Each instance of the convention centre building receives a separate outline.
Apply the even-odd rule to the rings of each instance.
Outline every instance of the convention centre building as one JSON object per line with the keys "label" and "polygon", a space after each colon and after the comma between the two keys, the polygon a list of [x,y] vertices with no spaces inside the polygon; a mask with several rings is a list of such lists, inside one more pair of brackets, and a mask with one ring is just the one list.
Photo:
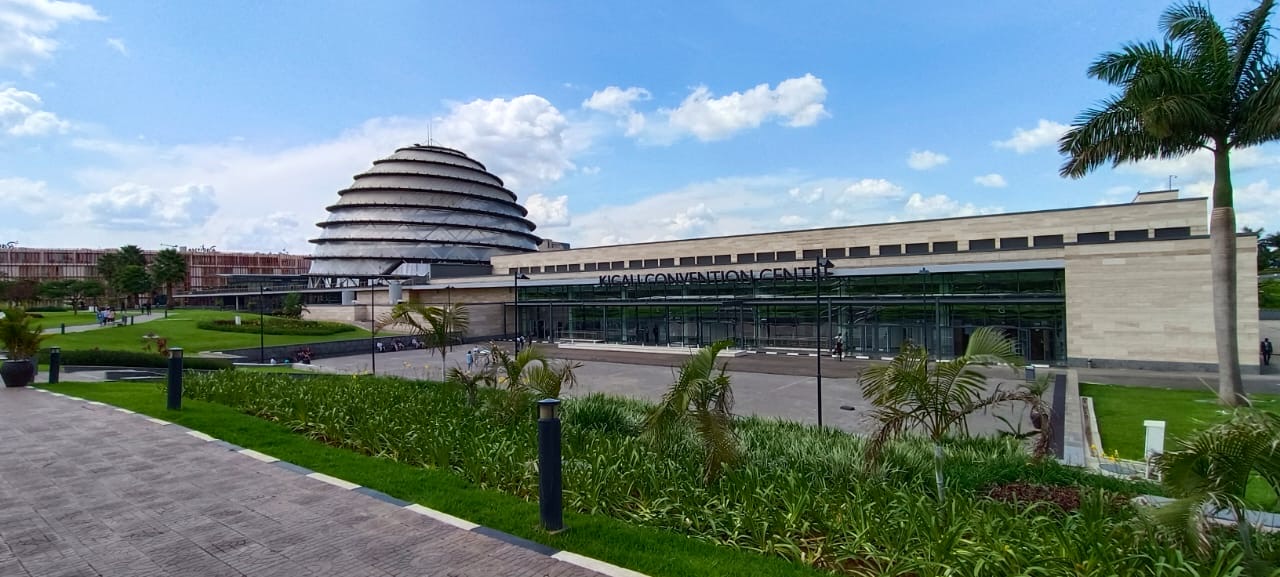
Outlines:
{"label": "convention centre building", "polygon": [[[525,337],[537,341],[654,347],[694,347],[729,338],[743,351],[780,352],[827,350],[838,337],[849,354],[877,359],[895,354],[905,342],[924,343],[935,357],[947,358],[962,352],[972,331],[985,325],[1003,328],[1029,362],[1056,365],[1204,370],[1216,367],[1206,198],[1180,198],[1176,190],[1139,193],[1130,203],[952,218],[570,249],[534,236],[535,224],[499,178],[462,152],[438,146],[413,145],[380,160],[342,191],[321,228],[305,286],[312,317],[368,323],[397,302],[467,303],[471,315],[470,339]],[[1240,360],[1246,371],[1257,368],[1256,238],[1243,236],[1238,243]]]}

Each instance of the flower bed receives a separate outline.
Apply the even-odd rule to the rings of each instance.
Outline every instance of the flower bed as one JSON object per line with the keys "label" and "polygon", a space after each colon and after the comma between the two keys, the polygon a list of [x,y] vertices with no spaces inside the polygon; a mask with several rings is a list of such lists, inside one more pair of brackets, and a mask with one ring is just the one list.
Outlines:
{"label": "flower bed", "polygon": [[[1238,565],[1239,551],[1225,534],[1209,559],[1197,559],[1150,529],[1147,522],[1115,494],[1154,489],[1092,475],[1051,462],[1032,463],[1015,441],[1000,439],[953,440],[948,448],[947,479],[950,498],[940,506],[932,496],[932,447],[912,441],[891,445],[881,468],[866,470],[861,439],[844,433],[774,420],[742,418],[737,427],[743,461],[710,485],[703,483],[702,455],[690,434],[676,439],[662,458],[640,432],[647,405],[634,401],[594,395],[567,401],[564,410],[564,506],[580,511],[607,515],[846,574],[867,575],[1005,575],[1029,573],[1095,575],[1173,575],[1197,568]],[[480,407],[469,408],[460,386],[360,377],[319,377],[302,382],[276,375],[223,372],[188,379],[186,395],[232,406],[334,445],[418,466],[449,469],[475,484],[534,499],[537,493],[535,425],[531,406],[510,414],[503,391],[483,389]],[[983,488],[1008,483],[1066,486],[1079,495],[1079,504],[1061,514],[1045,515],[1044,496],[1020,494],[1013,504],[987,496]]]}

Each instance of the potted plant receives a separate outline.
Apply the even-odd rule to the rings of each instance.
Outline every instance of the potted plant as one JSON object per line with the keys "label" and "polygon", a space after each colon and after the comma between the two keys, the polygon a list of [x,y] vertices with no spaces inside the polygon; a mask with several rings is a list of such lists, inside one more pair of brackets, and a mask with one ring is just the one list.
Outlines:
{"label": "potted plant", "polygon": [[5,309],[0,315],[0,342],[7,352],[7,358],[0,366],[0,375],[6,387],[16,387],[27,386],[34,382],[37,368],[33,359],[39,350],[39,346],[45,337],[40,326],[31,324],[31,318],[23,309]]}

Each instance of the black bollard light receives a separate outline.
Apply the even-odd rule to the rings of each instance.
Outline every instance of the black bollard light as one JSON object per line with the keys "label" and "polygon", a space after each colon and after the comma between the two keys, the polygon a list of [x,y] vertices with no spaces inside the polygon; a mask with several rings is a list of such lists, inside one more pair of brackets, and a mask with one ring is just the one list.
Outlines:
{"label": "black bollard light", "polygon": [[557,408],[560,403],[559,399],[543,399],[538,402],[538,438],[539,498],[541,522],[543,529],[553,533],[563,530],[562,503],[561,424],[557,414]]}
{"label": "black bollard light", "polygon": [[64,335],[66,334],[66,327],[65,323],[61,323],[60,328],[60,333]]}
{"label": "black bollard light", "polygon": [[183,349],[179,347],[169,349],[170,353],[168,368],[167,393],[167,408],[170,410],[181,410],[182,386],[183,360]]}
{"label": "black bollard light", "polygon": [[50,361],[48,375],[48,384],[54,384],[59,383],[60,374],[61,354],[60,347],[51,347],[50,354]]}

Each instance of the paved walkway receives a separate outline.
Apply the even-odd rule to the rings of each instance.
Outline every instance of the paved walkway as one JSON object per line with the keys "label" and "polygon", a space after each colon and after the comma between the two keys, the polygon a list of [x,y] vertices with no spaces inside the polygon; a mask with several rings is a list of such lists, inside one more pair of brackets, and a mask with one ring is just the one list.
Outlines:
{"label": "paved walkway", "polygon": [[[125,317],[133,317],[133,324],[146,322],[157,319],[166,318],[162,309],[161,312],[154,312],[150,314],[136,314],[120,313]],[[107,328],[109,328],[95,323],[94,324],[74,325],[65,327],[65,333],[70,333],[83,332]],[[43,329],[43,334],[61,334],[62,330],[60,326]],[[91,315],[96,314],[87,311],[82,314]]]}
{"label": "paved walkway", "polygon": [[0,576],[154,576],[249,577],[299,576],[490,575],[587,577],[601,574],[483,534],[484,527],[469,530],[443,522],[385,496],[383,501],[331,479],[300,476],[301,468],[268,463],[191,434],[186,429],[108,407],[30,389],[0,390],[0,514]]}

